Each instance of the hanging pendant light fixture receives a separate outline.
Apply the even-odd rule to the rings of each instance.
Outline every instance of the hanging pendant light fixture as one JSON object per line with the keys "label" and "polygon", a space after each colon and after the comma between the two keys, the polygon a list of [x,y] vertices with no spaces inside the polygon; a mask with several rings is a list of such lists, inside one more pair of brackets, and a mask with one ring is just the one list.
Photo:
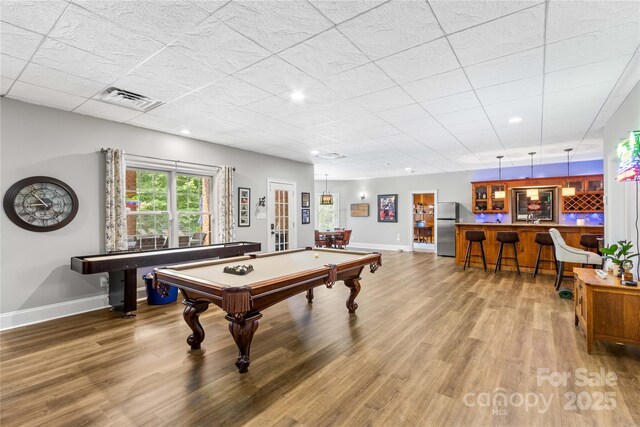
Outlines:
{"label": "hanging pendant light fixture", "polygon": [[[576,191],[574,187],[570,187],[568,186],[562,188],[562,196],[574,196]],[[572,150],[572,148],[568,148],[563,150],[567,153],[567,178],[569,178],[570,174],[570,168],[569,170],[570,160],[570,153]]]}
{"label": "hanging pendant light fixture", "polygon": [[327,174],[325,174],[325,190],[322,194],[320,200],[320,204],[323,205],[333,205],[333,197],[328,191]]}
{"label": "hanging pendant light fixture", "polygon": [[[537,188],[533,188],[531,189],[527,189],[526,192],[527,197],[532,198],[532,197],[536,197],[537,198],[533,200],[537,200],[539,193]],[[531,156],[531,179],[533,179],[533,156],[537,153],[535,152],[530,152],[527,154]]]}
{"label": "hanging pendant light fixture", "polygon": [[[496,199],[502,199],[506,198],[506,191],[503,190],[499,190],[494,193]],[[500,155],[501,156],[496,156],[499,161],[499,183],[502,184],[501,181],[501,161],[504,156]]]}

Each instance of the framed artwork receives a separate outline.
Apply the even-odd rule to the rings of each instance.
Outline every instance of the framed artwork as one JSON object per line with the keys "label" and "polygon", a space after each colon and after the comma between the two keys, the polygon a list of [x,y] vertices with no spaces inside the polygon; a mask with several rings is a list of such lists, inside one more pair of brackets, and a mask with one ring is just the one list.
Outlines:
{"label": "framed artwork", "polygon": [[310,208],[310,193],[302,192],[302,208]]}
{"label": "framed artwork", "polygon": [[398,194],[389,194],[385,195],[377,195],[378,218],[378,222],[398,222],[397,215],[397,202]]}
{"label": "framed artwork", "polygon": [[250,198],[251,190],[248,188],[238,187],[238,227],[250,227]]}
{"label": "framed artwork", "polygon": [[354,204],[351,204],[350,207],[351,217],[368,217],[369,215],[369,204],[367,203],[358,203]]}
{"label": "framed artwork", "polygon": [[310,224],[310,209],[302,209],[302,224]]}

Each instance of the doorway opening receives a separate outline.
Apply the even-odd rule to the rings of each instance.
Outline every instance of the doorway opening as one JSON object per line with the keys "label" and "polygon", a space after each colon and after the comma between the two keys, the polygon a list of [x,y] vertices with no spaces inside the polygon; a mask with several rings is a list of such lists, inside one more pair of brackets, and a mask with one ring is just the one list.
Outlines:
{"label": "doorway opening", "polygon": [[279,251],[297,248],[296,215],[297,211],[295,193],[296,195],[296,183],[290,181],[268,178],[267,181],[268,193],[267,208],[268,234],[267,245],[268,251]]}
{"label": "doorway opening", "polygon": [[411,234],[412,251],[435,252],[436,245],[436,229],[435,225],[436,211],[436,201],[437,196],[435,191],[424,191],[420,192],[416,191],[411,193],[412,210],[411,226],[412,236]]}

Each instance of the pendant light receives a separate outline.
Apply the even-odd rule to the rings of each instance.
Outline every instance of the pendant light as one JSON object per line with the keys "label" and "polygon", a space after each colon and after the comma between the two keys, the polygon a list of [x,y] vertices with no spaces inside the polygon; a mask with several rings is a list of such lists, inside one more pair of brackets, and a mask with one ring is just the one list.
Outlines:
{"label": "pendant light", "polygon": [[[537,198],[533,200],[537,200],[538,194],[539,196],[538,189],[536,188],[526,189],[526,196],[530,198],[535,197]],[[533,179],[533,156],[537,153],[535,152],[530,152],[527,154],[531,156],[531,179]]]}
{"label": "pendant light", "polygon": [[[562,196],[574,196],[575,194],[575,188],[573,187],[568,186],[562,188]],[[570,171],[569,167],[570,163],[570,153],[572,150],[572,148],[568,148],[563,150],[567,153],[567,179],[570,175]]]}
{"label": "pendant light", "polygon": [[[494,195],[496,199],[504,199],[506,196],[506,191],[502,190],[494,192]],[[499,161],[499,183],[502,184],[501,181],[501,161],[504,156],[500,155],[501,156],[496,156]]]}
{"label": "pendant light", "polygon": [[323,205],[333,205],[333,197],[328,191],[327,174],[325,174],[325,190],[322,194],[320,200],[320,204]]}

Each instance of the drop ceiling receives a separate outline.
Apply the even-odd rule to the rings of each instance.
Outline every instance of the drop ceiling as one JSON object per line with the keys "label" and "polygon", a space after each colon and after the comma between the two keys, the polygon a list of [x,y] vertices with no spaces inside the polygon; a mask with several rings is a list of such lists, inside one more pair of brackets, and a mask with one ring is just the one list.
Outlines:
{"label": "drop ceiling", "polygon": [[[602,128],[640,78],[640,1],[416,1],[412,0],[206,1],[105,1],[83,0],[1,1],[1,91],[3,96],[174,134],[189,129],[191,138],[314,164],[317,175],[340,179],[403,175],[411,172],[424,174],[496,167],[496,155],[505,155],[503,165],[526,165],[529,161],[528,151],[536,151],[537,163],[563,162],[564,148],[573,147],[573,160],[602,159]],[[145,113],[98,101],[100,92],[111,86],[163,101],[163,105]],[[329,160],[316,157],[313,153],[338,153],[345,157]],[[295,91],[304,94],[304,100],[292,100]],[[518,124],[508,122],[513,117],[523,118]]]}

